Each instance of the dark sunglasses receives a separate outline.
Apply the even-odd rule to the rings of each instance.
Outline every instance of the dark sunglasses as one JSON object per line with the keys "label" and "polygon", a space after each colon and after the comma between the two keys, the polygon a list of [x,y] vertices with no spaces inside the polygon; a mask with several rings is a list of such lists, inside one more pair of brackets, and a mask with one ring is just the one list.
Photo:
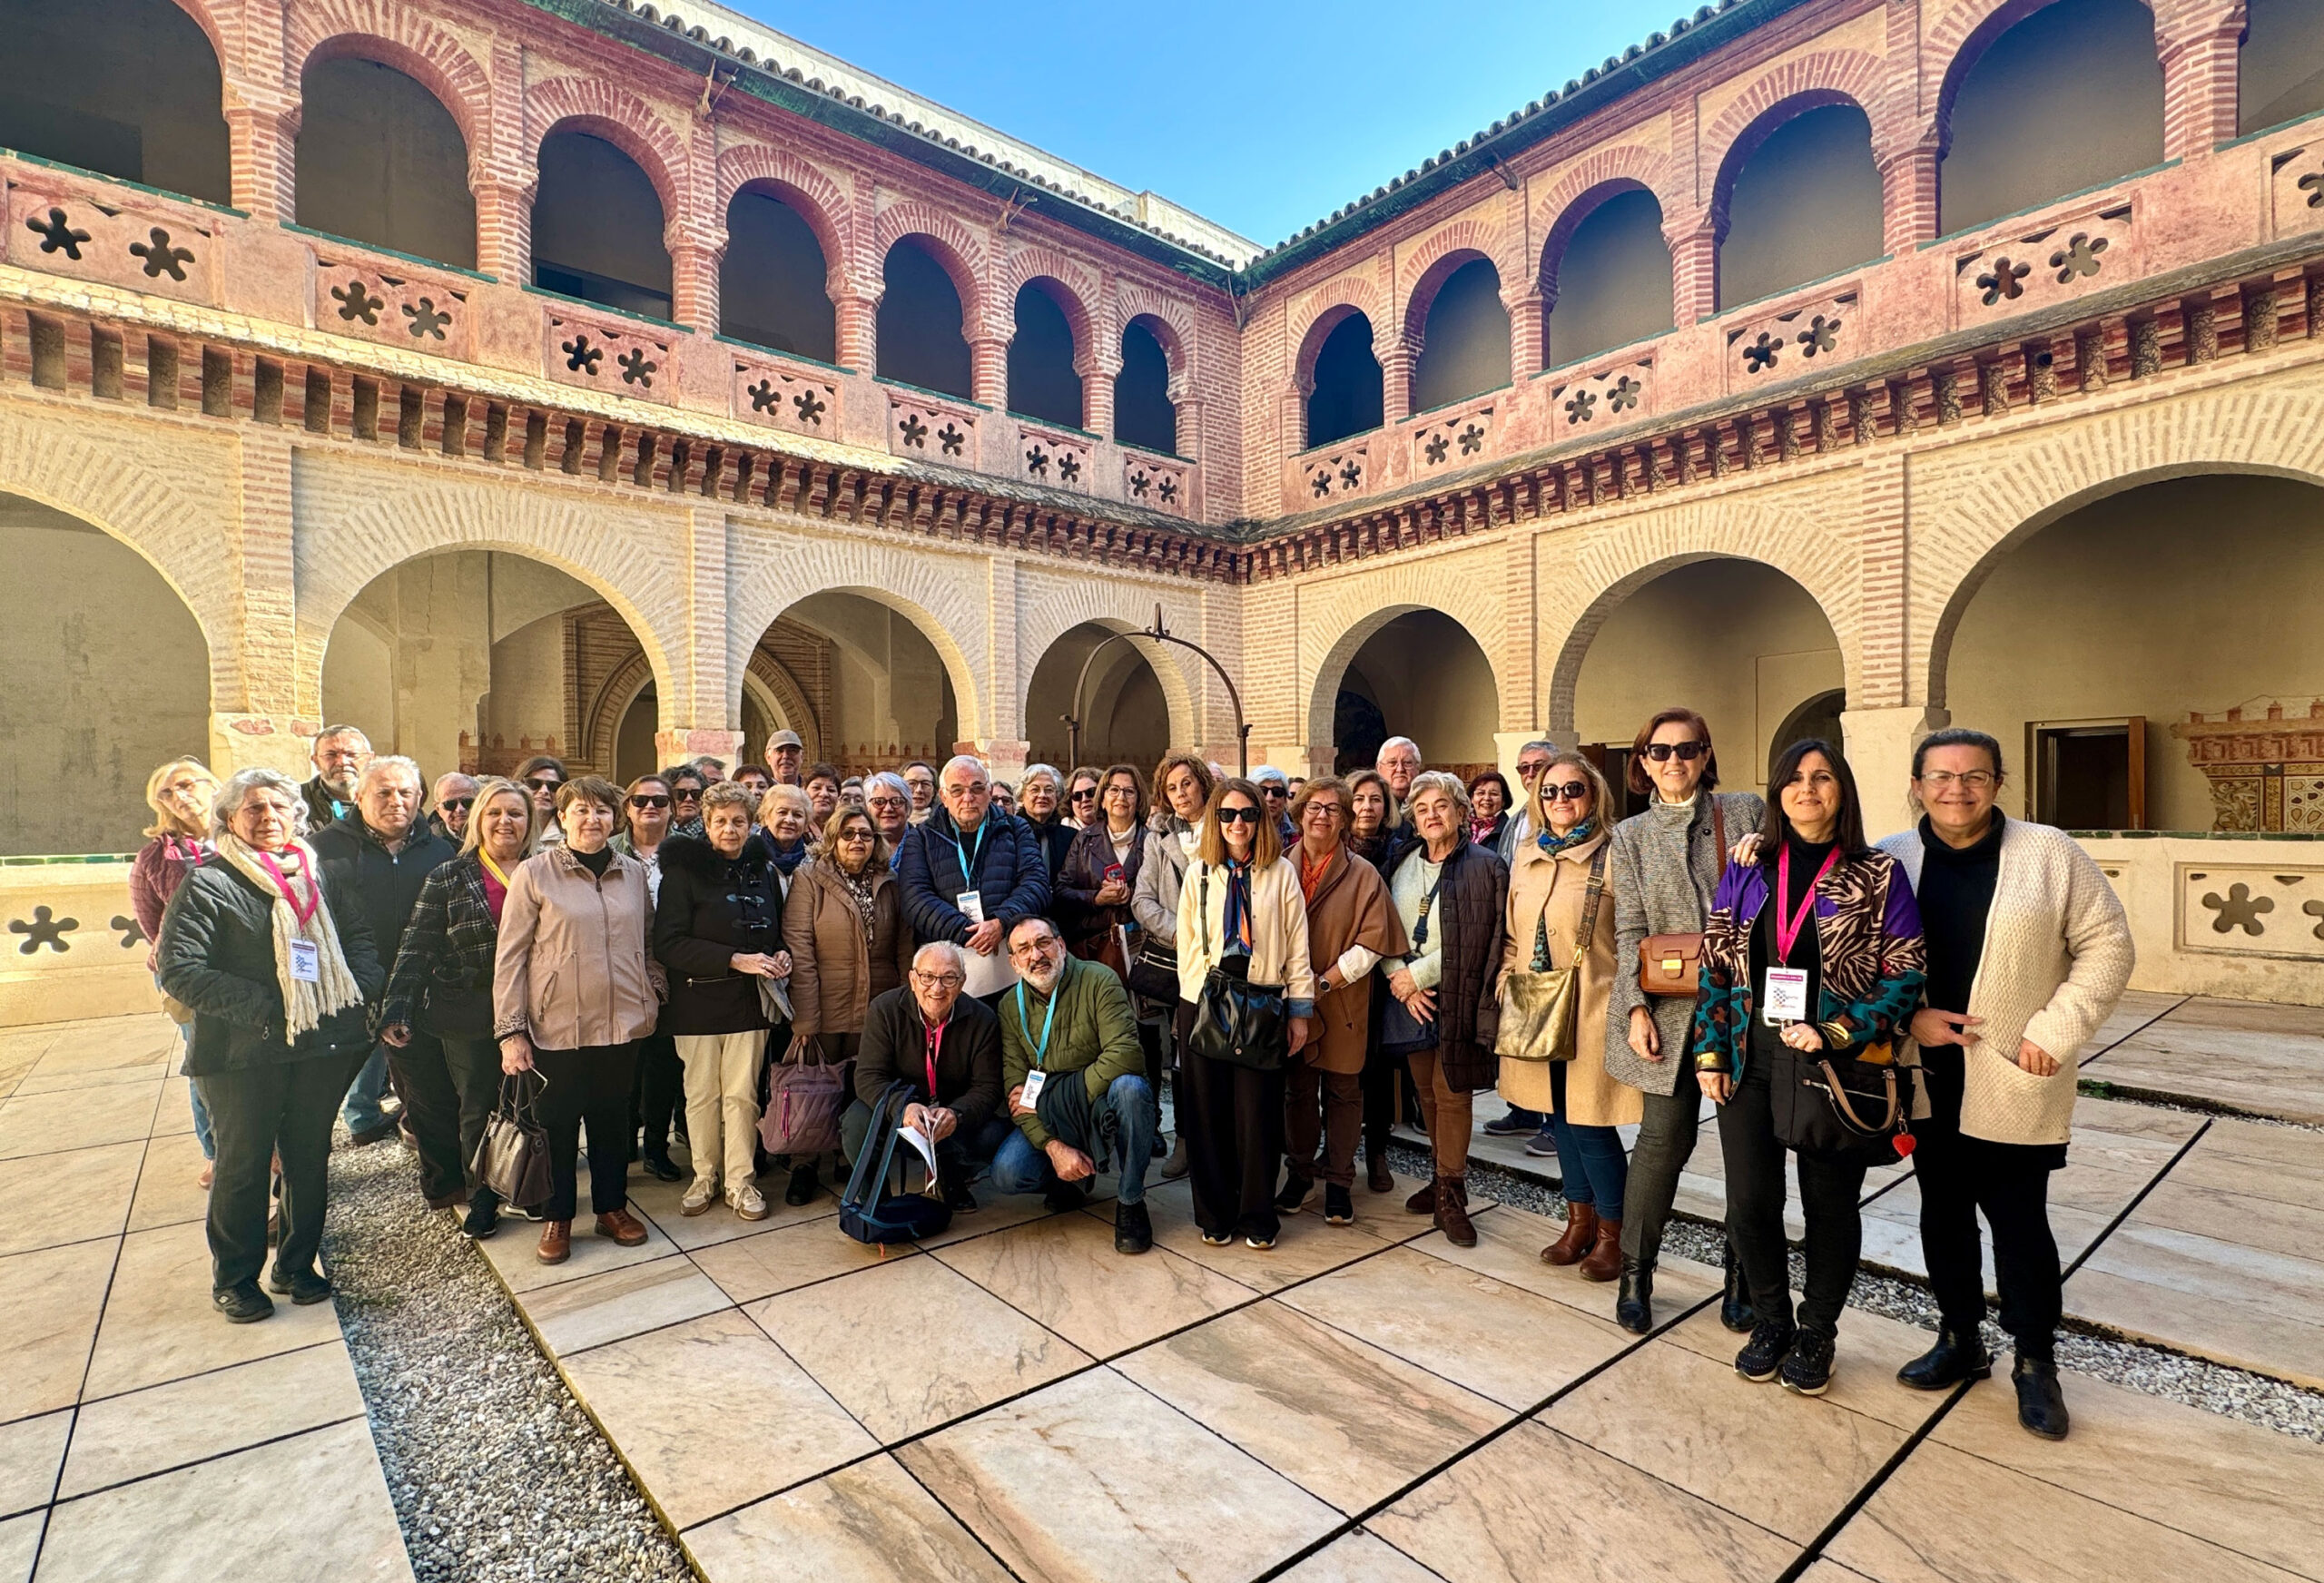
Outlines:
{"label": "dark sunglasses", "polygon": [[1095,789],[1084,788],[1073,792],[1070,795],[1070,800],[1076,801],[1094,800],[1099,795]]}
{"label": "dark sunglasses", "polygon": [[1262,788],[1263,795],[1271,800],[1286,800],[1290,795],[1286,789],[1269,784]]}
{"label": "dark sunglasses", "polygon": [[475,800],[472,796],[461,798],[448,798],[439,801],[438,809],[444,811],[457,811],[468,810],[473,806]]}
{"label": "dark sunglasses", "polygon": [[527,787],[537,791],[553,791],[560,787],[563,782],[555,777],[537,776],[527,778],[525,783]]}
{"label": "dark sunglasses", "polygon": [[700,790],[681,788],[674,792],[674,799],[678,801],[699,801],[703,794]]}
{"label": "dark sunglasses", "polygon": [[1576,782],[1558,785],[1541,784],[1541,794],[1545,801],[1581,801],[1590,797],[1591,789],[1586,782]]}
{"label": "dark sunglasses", "polygon": [[631,807],[636,809],[658,810],[671,807],[673,800],[670,795],[646,794],[633,794],[627,799]]}
{"label": "dark sunglasses", "polygon": [[1217,813],[1217,818],[1222,826],[1240,822],[1258,823],[1262,817],[1261,810],[1254,807],[1232,808],[1222,807]]}
{"label": "dark sunglasses", "polygon": [[1644,749],[1645,756],[1656,762],[1664,762],[1675,756],[1681,762],[1690,762],[1709,752],[1709,743],[1699,740],[1677,743],[1652,742]]}

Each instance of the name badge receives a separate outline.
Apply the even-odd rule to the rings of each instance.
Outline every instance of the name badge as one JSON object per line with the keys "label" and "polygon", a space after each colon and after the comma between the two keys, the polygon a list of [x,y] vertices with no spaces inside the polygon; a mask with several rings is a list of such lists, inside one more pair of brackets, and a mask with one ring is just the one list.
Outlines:
{"label": "name badge", "polygon": [[955,906],[968,919],[971,927],[979,926],[986,921],[984,908],[980,890],[967,890],[956,894]]}
{"label": "name badge", "polygon": [[294,981],[309,983],[318,982],[320,978],[320,954],[318,945],[305,939],[294,939],[290,944],[289,968],[290,977]]}
{"label": "name badge", "polygon": [[1763,1020],[1771,1027],[1804,1021],[1808,1018],[1807,996],[1808,975],[1807,970],[1771,967],[1768,969],[1763,1003]]}
{"label": "name badge", "polygon": [[1020,1097],[1021,1103],[1028,1106],[1035,1106],[1048,1077],[1046,1071],[1037,1068],[1027,1071],[1023,1084]]}

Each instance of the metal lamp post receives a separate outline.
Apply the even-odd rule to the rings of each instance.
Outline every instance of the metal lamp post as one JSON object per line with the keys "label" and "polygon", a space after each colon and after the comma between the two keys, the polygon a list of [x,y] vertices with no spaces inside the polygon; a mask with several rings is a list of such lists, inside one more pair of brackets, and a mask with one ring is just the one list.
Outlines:
{"label": "metal lamp post", "polygon": [[1060,717],[1069,729],[1069,756],[1073,764],[1080,762],[1081,719],[1087,684],[1098,656],[1112,644],[1137,637],[1177,644],[1199,655],[1216,672],[1226,692],[1236,717],[1239,774],[1248,774],[1248,736],[1251,727],[1244,716],[1237,690],[1230,675],[1213,654],[1197,644],[1167,632],[1161,607],[1157,603],[1152,627],[1137,632],[1112,634],[1095,646],[1085,661],[1075,688],[1072,713]]}

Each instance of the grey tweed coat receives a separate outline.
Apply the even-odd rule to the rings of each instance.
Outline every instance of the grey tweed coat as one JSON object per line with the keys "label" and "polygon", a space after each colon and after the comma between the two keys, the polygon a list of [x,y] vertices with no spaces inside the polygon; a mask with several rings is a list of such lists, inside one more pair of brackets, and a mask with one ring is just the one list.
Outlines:
{"label": "grey tweed coat", "polygon": [[[1699,798],[1682,834],[1678,820],[1653,806],[1617,825],[1610,846],[1607,887],[1614,902],[1617,934],[1614,972],[1606,1022],[1605,1069],[1617,1080],[1654,1095],[1671,1096],[1683,1067],[1695,998],[1688,996],[1649,997],[1639,986],[1639,949],[1648,936],[1702,931],[1728,854],[1718,849],[1710,801],[1714,796],[1723,811],[1728,848],[1760,825],[1766,808],[1761,797],[1749,792],[1720,792]],[[1659,1035],[1661,1060],[1641,1061],[1627,1042],[1631,1009],[1649,1004]]]}

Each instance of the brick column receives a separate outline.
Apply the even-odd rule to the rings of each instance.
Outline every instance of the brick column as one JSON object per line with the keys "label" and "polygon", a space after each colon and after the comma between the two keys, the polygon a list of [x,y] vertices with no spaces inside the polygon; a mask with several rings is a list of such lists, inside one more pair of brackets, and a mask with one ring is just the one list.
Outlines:
{"label": "brick column", "polygon": [[472,173],[471,187],[475,201],[477,236],[477,268],[507,284],[518,286],[531,283],[530,224],[538,180],[537,170],[522,179],[497,172]]}
{"label": "brick column", "polygon": [[[234,673],[239,682],[238,694],[213,693],[211,735],[212,768],[222,776],[242,768],[264,765],[305,779],[320,698],[320,674],[306,674],[296,619],[292,550],[291,443],[287,434],[270,428],[244,428],[237,434],[236,476],[232,503],[235,541],[226,553],[239,558],[241,574]],[[321,642],[310,633],[310,651],[303,659],[320,670]]]}
{"label": "brick column", "polygon": [[1673,278],[1672,291],[1674,326],[1681,329],[1718,311],[1718,236],[1709,214],[1706,211],[1675,217],[1662,228],[1670,251]]}
{"label": "brick column", "polygon": [[292,219],[295,211],[294,176],[295,132],[289,122],[296,108],[284,95],[229,85],[225,114],[230,134],[230,187],[233,204],[264,222]]}
{"label": "brick column", "polygon": [[1545,328],[1546,308],[1543,295],[1537,282],[1526,282],[1520,290],[1503,291],[1502,300],[1509,318],[1512,382],[1519,382],[1545,367]]}
{"label": "brick column", "polygon": [[2163,14],[2157,17],[2158,50],[2164,74],[2164,158],[2182,159],[2205,153],[2238,134],[2238,54],[2245,11],[2240,0],[2228,3],[2190,6],[2177,15]]}
{"label": "brick column", "polygon": [[714,240],[684,233],[672,236],[669,242],[673,285],[673,320],[709,335],[719,330],[719,275],[726,241],[723,231]]}
{"label": "brick column", "polygon": [[1912,705],[1883,708],[1846,708],[1842,713],[1843,748],[1857,782],[1867,840],[1876,841],[1908,829],[1915,823],[1907,801],[1913,750],[1922,738],[1950,723],[1949,713],[1940,708]]}
{"label": "brick column", "polygon": [[1006,410],[1008,377],[1007,358],[1009,338],[980,333],[970,340],[971,358],[971,399],[997,410]]}
{"label": "brick column", "polygon": [[1940,234],[1939,156],[1935,146],[1915,144],[1883,156],[1879,162],[1884,206],[1883,247],[1886,254],[1900,257]]}
{"label": "brick column", "polygon": [[1103,356],[1101,348],[1093,348],[1090,352],[1075,359],[1075,369],[1082,380],[1083,395],[1082,428],[1106,438],[1114,439],[1116,384],[1121,365],[1118,354],[1110,359]]}
{"label": "brick column", "polygon": [[833,308],[835,337],[834,360],[840,365],[867,376],[876,371],[878,293],[860,290],[843,276],[835,272],[826,288]]}
{"label": "brick column", "polygon": [[1399,336],[1384,339],[1375,331],[1375,355],[1383,374],[1384,427],[1393,427],[1410,415],[1413,380],[1418,349]]}

